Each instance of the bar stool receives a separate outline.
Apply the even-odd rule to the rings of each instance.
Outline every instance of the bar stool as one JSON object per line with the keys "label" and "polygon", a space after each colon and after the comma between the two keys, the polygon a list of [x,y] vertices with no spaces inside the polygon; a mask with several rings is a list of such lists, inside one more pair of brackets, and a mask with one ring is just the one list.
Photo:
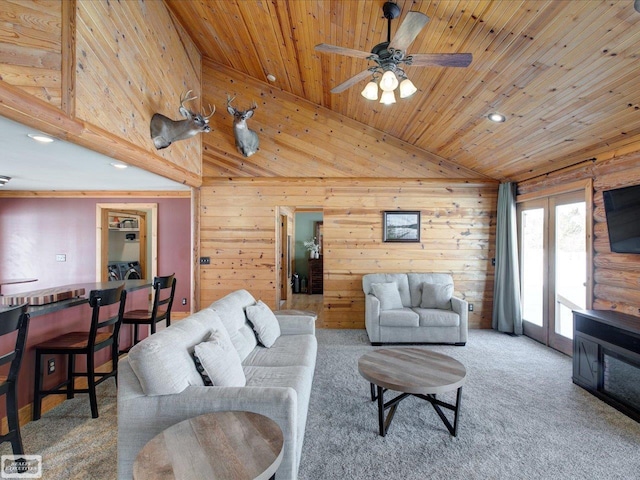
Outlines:
{"label": "bar stool", "polygon": [[[123,285],[111,289],[91,290],[89,297],[89,304],[92,309],[91,326],[89,332],[71,332],[44,342],[35,346],[36,358],[33,415],[33,420],[38,420],[41,415],[41,403],[44,396],[51,394],[59,394],[66,393],[68,399],[73,398],[76,393],[89,393],[92,418],[98,418],[98,411],[96,393],[96,386],[109,378],[114,377],[117,385],[118,347],[118,336],[123,317],[126,299],[126,292]],[[58,354],[67,355],[67,379],[51,389],[43,389],[42,366],[42,356],[52,354]],[[94,353],[98,351],[111,346],[112,371],[104,373],[95,371]],[[119,307],[117,315],[101,320],[101,308],[119,303]],[[87,372],[75,372],[75,355],[86,355]],[[86,377],[88,385],[87,389],[75,389],[74,379],[78,377]],[[113,326],[111,330],[98,331],[109,326]]]}
{"label": "bar stool", "polygon": [[27,311],[28,303],[3,310],[0,314],[0,336],[8,335],[17,331],[16,341],[14,350],[0,357],[0,366],[10,363],[8,375],[0,375],[0,395],[6,395],[6,405],[8,428],[8,433],[0,437],[0,443],[7,441],[11,442],[13,454],[22,456],[24,452],[20,431],[17,396],[18,375],[25,348],[29,321],[30,317]]}
{"label": "bar stool", "polygon": [[[138,309],[124,312],[123,325],[134,325],[134,345],[139,343],[139,326],[144,325],[150,325],[151,334],[156,333],[156,323],[166,319],[166,327],[170,326],[171,322],[171,311],[175,293],[176,283],[175,274],[167,276],[162,276],[154,277],[153,284],[154,294],[154,298],[151,310]],[[124,353],[129,350],[124,350],[119,353]]]}

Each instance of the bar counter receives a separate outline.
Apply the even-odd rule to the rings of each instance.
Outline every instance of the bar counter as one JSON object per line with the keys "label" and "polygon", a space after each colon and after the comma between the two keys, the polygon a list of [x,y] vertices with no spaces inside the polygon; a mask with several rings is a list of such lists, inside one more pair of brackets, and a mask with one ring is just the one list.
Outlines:
{"label": "bar counter", "polygon": [[[88,303],[89,292],[92,290],[99,290],[103,289],[116,288],[124,284],[125,289],[128,293],[145,288],[152,287],[152,280],[126,280],[124,281],[111,281],[88,283],[82,283],[66,285],[55,287],[55,289],[65,289],[74,290],[83,288],[85,291],[85,296],[81,296],[65,300],[50,303],[43,305],[30,305],[27,310],[32,318],[44,315],[80,305]],[[40,295],[53,288],[51,289],[45,289],[23,292],[15,295],[27,296],[31,296],[35,294]],[[0,312],[12,307],[4,305],[0,305]]]}

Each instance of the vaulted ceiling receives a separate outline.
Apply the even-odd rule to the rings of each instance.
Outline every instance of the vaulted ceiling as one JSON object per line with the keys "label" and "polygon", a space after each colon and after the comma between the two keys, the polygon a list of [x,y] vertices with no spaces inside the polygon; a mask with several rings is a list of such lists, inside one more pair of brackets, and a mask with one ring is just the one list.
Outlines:
{"label": "vaulted ceiling", "polygon": [[[474,59],[468,68],[407,66],[406,72],[419,92],[388,107],[360,96],[367,79],[339,94],[329,93],[332,88],[368,68],[368,60],[315,51],[316,44],[324,43],[368,52],[387,37],[387,20],[382,17],[382,0],[201,0],[197,1],[165,0],[206,58],[266,83],[268,74],[277,78],[270,84],[491,178],[519,181],[595,158],[607,158],[640,149],[640,14],[634,9],[633,0],[525,0],[445,0],[421,1],[397,0],[402,15],[392,22],[392,37],[408,11],[420,11],[431,19],[408,48],[408,53],[471,53]],[[495,111],[507,116],[505,123],[491,123],[486,115]]]}

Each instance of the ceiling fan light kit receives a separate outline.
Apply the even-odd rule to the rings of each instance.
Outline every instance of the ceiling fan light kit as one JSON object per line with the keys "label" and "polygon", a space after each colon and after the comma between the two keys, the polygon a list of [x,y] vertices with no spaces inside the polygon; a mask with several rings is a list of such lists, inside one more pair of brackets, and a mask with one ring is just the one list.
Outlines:
{"label": "ceiling fan light kit", "polygon": [[392,90],[390,91],[383,91],[380,98],[380,103],[387,105],[393,104],[396,103],[395,95],[393,91]]}
{"label": "ceiling fan light kit", "polygon": [[455,67],[466,67],[472,62],[472,55],[468,53],[454,54],[434,54],[430,53],[407,55],[406,50],[429,20],[428,16],[420,12],[409,11],[396,32],[395,36],[391,40],[391,20],[400,16],[401,11],[399,6],[392,2],[385,2],[383,6],[383,13],[388,22],[388,28],[387,41],[374,46],[370,53],[352,49],[325,44],[316,45],[315,49],[320,52],[340,54],[356,58],[366,59],[375,64],[332,89],[330,93],[340,93],[371,75],[371,78],[361,93],[364,98],[374,101],[378,99],[378,86],[382,92],[380,103],[391,104],[396,102],[394,91],[399,87],[400,98],[406,98],[414,94],[417,90],[402,68],[405,64],[419,67],[432,66]]}
{"label": "ceiling fan light kit", "polygon": [[400,84],[400,97],[402,98],[406,98],[414,94],[417,90],[417,89],[413,83],[407,78],[405,78]]}
{"label": "ceiling fan light kit", "polygon": [[365,98],[369,100],[377,100],[378,98],[378,86],[375,80],[370,80],[367,84],[361,93],[361,95]]}

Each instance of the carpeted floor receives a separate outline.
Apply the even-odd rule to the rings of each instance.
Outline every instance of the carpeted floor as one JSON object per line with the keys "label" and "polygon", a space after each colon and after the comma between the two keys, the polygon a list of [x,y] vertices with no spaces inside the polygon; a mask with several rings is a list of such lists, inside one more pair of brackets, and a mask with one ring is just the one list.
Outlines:
{"label": "carpeted floor", "polygon": [[[300,480],[337,479],[353,480],[390,479],[614,479],[627,480],[640,477],[640,425],[571,383],[571,359],[524,337],[512,337],[491,331],[472,330],[466,347],[435,346],[423,347],[447,354],[461,361],[467,367],[467,382],[464,387],[458,438],[451,437],[431,406],[418,398],[407,398],[400,404],[386,438],[378,435],[376,404],[369,399],[369,385],[357,372],[358,357],[372,349],[363,330],[332,330],[318,329],[319,350],[300,469]],[[100,419],[91,419],[86,394],[66,402],[23,428],[26,453],[43,455],[43,479],[116,479],[116,412],[114,383],[109,381],[100,386]],[[10,453],[9,445],[3,444],[0,453]]]}

